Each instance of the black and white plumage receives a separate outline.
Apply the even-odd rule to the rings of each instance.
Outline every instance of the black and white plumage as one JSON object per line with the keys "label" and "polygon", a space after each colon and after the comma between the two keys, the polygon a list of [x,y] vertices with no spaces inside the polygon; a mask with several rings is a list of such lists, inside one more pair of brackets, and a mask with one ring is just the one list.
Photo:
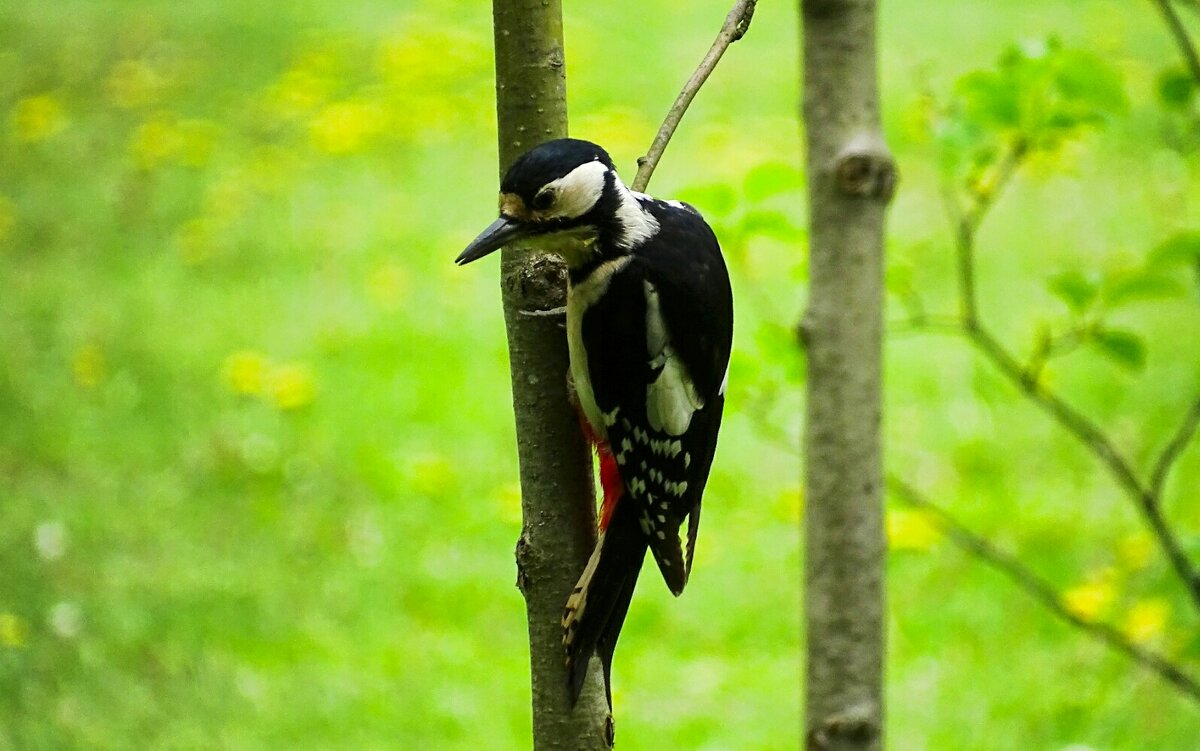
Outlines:
{"label": "black and white plumage", "polygon": [[[538,146],[518,159],[501,182],[500,217],[463,251],[456,262],[469,263],[514,240],[539,241],[568,262],[570,280],[566,316],[572,380],[581,412],[600,456],[604,497],[598,544],[564,610],[564,642],[572,669],[572,697],[578,697],[592,652],[600,654],[608,689],[613,652],[647,548],[673,594],[681,594],[690,574],[704,489],[713,459],[722,414],[732,339],[733,309],[729,279],[716,237],[696,209],[679,202],[658,200],[629,190],[620,180],[607,153],[593,143],[564,138]],[[685,518],[688,522],[685,543],[679,537]]]}

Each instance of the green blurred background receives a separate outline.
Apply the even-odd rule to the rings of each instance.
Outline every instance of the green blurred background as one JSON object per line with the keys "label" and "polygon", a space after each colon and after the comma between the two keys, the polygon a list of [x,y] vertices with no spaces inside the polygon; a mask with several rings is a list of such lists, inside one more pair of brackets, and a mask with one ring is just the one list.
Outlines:
{"label": "green blurred background", "polygon": [[[271,3],[7,0],[0,9],[0,749],[516,749],[530,744],[525,626],[512,555],[520,520],[505,348],[494,263],[460,270],[451,259],[493,216],[496,174],[489,8],[450,0]],[[748,38],[733,48],[693,106],[650,187],[653,193],[693,200],[716,224],[732,266],[739,314],[727,421],[708,494],[695,578],[683,599],[646,577],[626,626],[614,676],[621,749],[781,750],[800,746],[800,398],[803,364],[789,331],[804,307],[805,236],[795,3],[762,2]],[[1046,287],[1046,278],[1104,280],[1141,268],[1154,245],[1200,222],[1200,164],[1191,114],[1163,106],[1161,79],[1179,57],[1150,2],[973,0],[955,3],[883,3],[881,57],[885,126],[904,176],[889,222],[889,319],[899,321],[916,293],[932,312],[954,313],[951,239],[941,199],[944,153],[929,113],[970,70],[987,69],[1014,43],[1036,50],[1049,36],[1096,56],[1116,72],[1127,102],[1025,168],[987,221],[979,241],[982,312],[1019,353],[1072,314]],[[897,328],[887,348],[887,465],[1058,585],[1074,610],[1198,670],[1198,623],[1127,502],[1094,460],[956,339]],[[889,747],[896,749],[1197,749],[1198,706],[1060,621],[943,539],[919,513],[890,509]],[[728,10],[726,0],[623,0],[565,4],[571,133],[604,144],[627,175]],[[1045,378],[1106,429],[1144,470],[1200,387],[1200,304],[1181,269],[1169,295],[1142,295],[1110,316],[1140,343],[1141,355],[1084,348],[1051,364]],[[1168,511],[1198,555],[1200,454],[1193,446],[1168,485]]]}

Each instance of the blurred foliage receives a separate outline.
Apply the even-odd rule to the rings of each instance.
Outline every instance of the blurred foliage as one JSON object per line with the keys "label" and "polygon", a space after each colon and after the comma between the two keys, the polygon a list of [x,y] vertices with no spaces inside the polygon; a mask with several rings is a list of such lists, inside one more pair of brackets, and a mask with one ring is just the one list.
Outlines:
{"label": "blurred foliage", "polygon": [[[521,522],[496,276],[450,262],[494,210],[495,159],[489,16],[449,2],[255,4],[12,0],[0,15],[0,749],[381,748],[506,749],[526,747],[529,730],[525,626],[510,553]],[[1051,3],[960,3],[937,10],[884,3],[882,65],[887,133],[905,174],[891,217],[889,288],[896,318],[915,301],[934,313],[952,305],[954,282],[939,190],[985,191],[999,157],[1023,138],[1030,158],[980,234],[982,306],[1007,338],[1039,345],[1088,330],[1088,347],[1066,348],[1044,371],[1144,466],[1199,386],[1197,94],[1171,75],[1176,57],[1155,17],[1099,0]],[[693,585],[679,601],[647,577],[628,620],[614,682],[622,748],[781,749],[799,745],[799,476],[796,429],[804,364],[792,330],[803,304],[805,224],[796,106],[794,8],[765,4],[749,37],[719,67],[669,148],[650,190],[691,201],[713,220],[730,258],[739,308],[728,415],[710,489]],[[897,336],[888,351],[888,461],[1062,586],[1066,598],[1191,666],[1200,655],[1200,630],[1126,503],[1082,452],[954,340]],[[890,736],[895,748],[961,748],[963,727],[995,748],[1194,749],[1196,712],[1167,688],[1064,627],[940,540],[921,515],[892,510]],[[727,9],[723,4],[623,1],[566,8],[573,134],[604,143],[627,174]],[[1200,478],[1194,449],[1170,482],[1170,515],[1200,549],[1200,510],[1179,500]],[[1014,46],[993,66],[997,49],[1055,31],[1063,41]],[[1097,352],[1126,367],[1098,367]]]}

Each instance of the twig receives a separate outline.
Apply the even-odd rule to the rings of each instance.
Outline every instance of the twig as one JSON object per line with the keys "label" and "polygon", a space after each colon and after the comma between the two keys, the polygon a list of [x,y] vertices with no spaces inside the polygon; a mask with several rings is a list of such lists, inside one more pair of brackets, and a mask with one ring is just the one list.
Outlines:
{"label": "twig", "polygon": [[1080,348],[1087,342],[1091,325],[1086,323],[1082,325],[1077,325],[1056,336],[1047,330],[1039,339],[1036,349],[1031,355],[1028,362],[1024,367],[1027,378],[1032,381],[1037,381],[1048,364],[1054,358],[1068,354]]}
{"label": "twig", "polygon": [[1179,16],[1176,12],[1170,0],[1153,0],[1162,14],[1183,56],[1190,73],[1197,85],[1200,85],[1200,57]]}
{"label": "twig", "polygon": [[662,155],[688,107],[730,44],[741,39],[748,29],[752,19],[757,0],[739,0],[727,15],[724,23],[713,44],[672,105],[647,154],[638,159],[639,170],[632,184],[634,191],[644,191]]}
{"label": "twig", "polygon": [[1200,683],[1162,655],[1138,646],[1110,624],[1084,619],[1067,609],[1055,587],[1012,555],[998,548],[960,523],[949,513],[926,499],[908,484],[894,477],[888,477],[888,484],[898,500],[925,513],[950,541],[964,551],[1002,574],[1055,615],[1156,673],[1195,701],[1200,702]]}
{"label": "twig", "polygon": [[986,191],[972,190],[973,203],[965,209],[961,209],[951,187],[946,188],[946,204],[955,228],[956,250],[960,291],[960,308],[965,326],[969,330],[978,325],[978,308],[975,278],[974,243],[978,228],[987,212],[1010,182],[1028,152],[1028,143],[1022,138],[1018,138],[1005,153],[1003,158],[996,164],[990,187]]}
{"label": "twig", "polygon": [[1200,400],[1197,400],[1185,416],[1179,427],[1160,455],[1155,464],[1151,477],[1149,490],[1151,495],[1156,499],[1161,499],[1166,480],[1174,463],[1200,428]]}

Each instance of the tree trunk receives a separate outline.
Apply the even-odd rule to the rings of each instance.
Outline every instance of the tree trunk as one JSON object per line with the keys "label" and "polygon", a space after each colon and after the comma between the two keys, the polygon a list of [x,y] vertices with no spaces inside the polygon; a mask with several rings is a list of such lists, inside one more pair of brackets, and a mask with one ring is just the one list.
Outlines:
{"label": "tree trunk", "polygon": [[[526,601],[530,645],[534,751],[590,751],[610,748],[611,724],[599,670],[593,670],[575,709],[571,709],[560,621],[566,601],[596,542],[596,527],[591,458],[567,395],[568,352],[561,315],[530,316],[531,311],[548,311],[565,306],[566,268],[556,259],[531,254],[519,248],[505,248],[501,261],[501,284],[509,352],[522,493],[523,530],[517,545],[517,581]],[[565,136],[567,122],[560,0],[493,0],[500,175],[520,154],[543,141]]]}
{"label": "tree trunk", "polygon": [[895,183],[895,171],[881,133],[876,75],[875,0],[801,0],[804,56],[804,117],[808,151],[810,239],[810,300],[801,331],[807,348],[806,497],[806,608],[807,640],[806,735],[808,751],[877,751],[883,747],[884,584],[885,552],[882,498],[881,437],[881,378],[883,242],[884,215]]}

